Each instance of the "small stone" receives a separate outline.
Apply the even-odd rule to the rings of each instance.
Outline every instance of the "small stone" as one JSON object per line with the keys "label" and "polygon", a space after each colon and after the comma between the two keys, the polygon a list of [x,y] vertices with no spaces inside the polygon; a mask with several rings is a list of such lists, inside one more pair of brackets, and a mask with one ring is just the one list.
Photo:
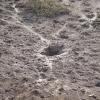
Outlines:
{"label": "small stone", "polygon": [[98,98],[93,94],[89,95],[89,97],[91,97],[95,99]]}
{"label": "small stone", "polygon": [[86,90],[85,92],[85,89],[84,89],[79,90],[83,93],[81,94],[85,94]]}

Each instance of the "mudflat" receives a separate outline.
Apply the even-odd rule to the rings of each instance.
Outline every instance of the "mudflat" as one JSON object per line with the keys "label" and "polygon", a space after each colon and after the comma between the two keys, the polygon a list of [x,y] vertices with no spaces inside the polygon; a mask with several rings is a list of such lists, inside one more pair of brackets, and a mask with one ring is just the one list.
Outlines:
{"label": "mudflat", "polygon": [[100,100],[100,0],[60,0],[57,2],[62,2],[69,6],[69,13],[61,14],[52,18],[40,16],[36,16],[31,8],[30,8],[25,5],[25,1],[21,0],[0,0],[0,100]]}

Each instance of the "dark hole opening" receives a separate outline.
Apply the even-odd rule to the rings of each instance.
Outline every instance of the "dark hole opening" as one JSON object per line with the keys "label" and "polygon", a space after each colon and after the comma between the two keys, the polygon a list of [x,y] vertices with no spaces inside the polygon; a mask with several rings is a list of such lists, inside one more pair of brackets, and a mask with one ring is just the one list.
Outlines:
{"label": "dark hole opening", "polygon": [[46,56],[51,56],[58,55],[62,53],[62,50],[64,46],[62,45],[54,44],[56,45],[50,45],[46,48],[44,50],[41,54],[48,55]]}

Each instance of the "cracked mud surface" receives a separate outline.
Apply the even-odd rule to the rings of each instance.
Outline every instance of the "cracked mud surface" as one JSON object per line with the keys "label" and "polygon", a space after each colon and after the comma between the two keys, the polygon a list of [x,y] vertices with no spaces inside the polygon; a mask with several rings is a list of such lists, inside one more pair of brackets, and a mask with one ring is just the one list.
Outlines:
{"label": "cracked mud surface", "polygon": [[[66,15],[59,16],[55,18],[49,18],[37,17],[33,14],[31,9],[26,9],[21,0],[0,0],[0,100],[100,100],[100,0],[69,0],[69,4],[73,5],[73,9],[70,9],[70,14]],[[66,2],[66,0],[63,1]]]}

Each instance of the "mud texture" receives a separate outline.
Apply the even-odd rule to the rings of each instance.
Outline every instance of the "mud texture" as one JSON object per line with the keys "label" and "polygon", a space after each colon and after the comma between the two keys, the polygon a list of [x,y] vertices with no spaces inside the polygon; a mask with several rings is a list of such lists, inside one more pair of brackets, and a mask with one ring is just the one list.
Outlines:
{"label": "mud texture", "polygon": [[[53,18],[38,17],[34,15],[31,8],[26,7],[22,0],[0,0],[0,100],[100,100],[100,0],[69,0],[67,3],[73,7],[70,11],[70,13]],[[66,3],[66,0],[62,1]]]}

